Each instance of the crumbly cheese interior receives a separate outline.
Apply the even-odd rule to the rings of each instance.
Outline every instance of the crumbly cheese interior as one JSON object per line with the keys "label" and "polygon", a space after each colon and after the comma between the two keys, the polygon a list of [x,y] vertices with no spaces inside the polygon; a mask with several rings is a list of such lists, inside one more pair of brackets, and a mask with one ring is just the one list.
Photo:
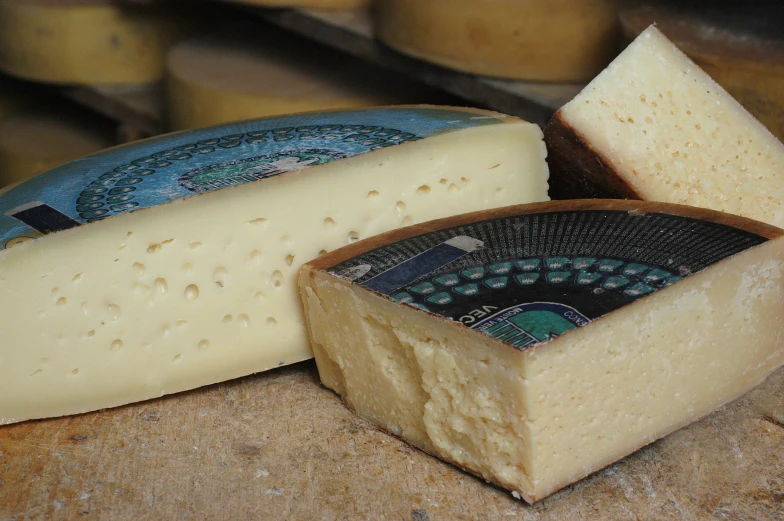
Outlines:
{"label": "crumbly cheese interior", "polygon": [[541,131],[536,125],[521,122],[471,128],[417,141],[236,187],[201,195],[67,230],[0,252],[0,323],[5,333],[0,349],[0,423],[82,412],[157,397],[311,358],[295,283],[295,271],[304,262],[347,243],[405,225],[469,211],[547,199],[547,169]]}
{"label": "crumbly cheese interior", "polygon": [[784,304],[784,240],[777,239],[737,255],[550,342],[528,350],[518,350],[458,324],[394,302],[321,271],[303,268],[300,283],[313,347],[322,383],[338,392],[355,412],[420,448],[520,494],[529,501],[538,500],[684,425],[696,420],[749,390],[784,362],[784,324],[780,315]]}
{"label": "crumbly cheese interior", "polygon": [[784,227],[784,146],[717,84],[653,27],[645,31],[574,99],[561,109],[561,116],[646,200],[673,202],[714,209],[752,218]]}

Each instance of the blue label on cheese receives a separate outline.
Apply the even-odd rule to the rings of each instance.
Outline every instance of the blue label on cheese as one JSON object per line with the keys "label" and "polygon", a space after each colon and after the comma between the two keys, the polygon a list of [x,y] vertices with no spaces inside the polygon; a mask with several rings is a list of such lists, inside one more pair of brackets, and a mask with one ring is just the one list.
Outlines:
{"label": "blue label on cheese", "polygon": [[163,136],[116,148],[74,161],[28,180],[0,195],[0,247],[91,222],[223,188],[244,184],[285,173],[448,132],[483,125],[503,123],[503,119],[472,112],[433,108],[384,108],[377,109],[297,115],[249,121]]}
{"label": "blue label on cheese", "polygon": [[659,213],[634,214],[624,211],[585,210],[530,214],[484,221],[420,235],[364,253],[329,269],[331,273],[395,300],[456,321],[519,348],[525,348],[547,341],[672,284],[723,259],[766,241],[764,237],[729,226],[685,217]]}

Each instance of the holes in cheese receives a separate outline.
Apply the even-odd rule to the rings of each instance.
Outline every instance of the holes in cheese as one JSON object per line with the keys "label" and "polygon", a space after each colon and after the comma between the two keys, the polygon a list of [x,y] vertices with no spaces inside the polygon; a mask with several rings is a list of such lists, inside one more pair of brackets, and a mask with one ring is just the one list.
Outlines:
{"label": "holes in cheese", "polygon": [[517,493],[530,502],[538,500],[710,412],[754,387],[784,362],[784,320],[784,232],[769,225],[712,211],[659,203],[598,200],[532,204],[448,218],[375,237],[344,248],[306,264],[300,271],[299,286],[320,378],[358,414],[425,451]]}
{"label": "holes in cheese", "polygon": [[685,204],[729,212],[784,227],[784,146],[717,84],[669,41],[653,26],[645,31],[574,99],[559,110],[545,129],[556,197],[626,197]]}
{"label": "holes in cheese", "polygon": [[451,68],[472,73],[510,78],[552,81],[589,80],[615,56],[620,0],[602,0],[587,2],[580,0],[497,0],[490,4],[484,0],[385,0],[373,3],[374,29],[379,39],[398,51]]}
{"label": "holes in cheese", "polygon": [[68,2],[41,0],[0,0],[0,69],[15,76],[45,82],[88,84],[138,84],[158,81],[163,78],[165,53],[169,46],[187,30],[183,17],[158,6],[122,6],[107,2]]}
{"label": "holes in cheese", "polygon": [[[540,128],[512,117],[484,111],[423,106],[288,116],[159,137],[114,149],[57,168],[0,194],[0,265],[0,320],[7,332],[0,348],[0,423],[81,412],[152,398],[311,358],[294,278],[300,264],[354,240],[397,228],[404,222],[420,222],[465,211],[547,199],[547,166]],[[437,181],[444,176],[470,176],[474,181],[459,194],[451,194]],[[433,188],[427,196],[415,193],[424,182]],[[502,197],[492,195],[498,184],[507,187]],[[34,378],[27,377],[41,367],[42,357],[50,360]]]}

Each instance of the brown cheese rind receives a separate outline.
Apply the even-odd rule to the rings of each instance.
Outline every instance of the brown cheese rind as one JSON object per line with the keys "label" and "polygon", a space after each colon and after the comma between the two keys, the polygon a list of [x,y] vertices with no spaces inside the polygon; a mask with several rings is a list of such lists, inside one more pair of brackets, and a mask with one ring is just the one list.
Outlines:
{"label": "brown cheese rind", "polygon": [[548,163],[550,171],[550,196],[555,199],[602,198],[625,199],[643,199],[601,153],[593,149],[581,133],[574,129],[562,116],[559,110],[544,128],[545,141],[548,148]]}

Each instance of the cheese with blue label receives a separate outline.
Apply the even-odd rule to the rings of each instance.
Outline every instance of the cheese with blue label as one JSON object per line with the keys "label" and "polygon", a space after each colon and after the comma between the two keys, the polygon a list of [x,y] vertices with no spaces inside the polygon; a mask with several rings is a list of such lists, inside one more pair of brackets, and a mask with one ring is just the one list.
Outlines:
{"label": "cheese with blue label", "polygon": [[547,168],[541,130],[537,125],[493,112],[445,107],[417,106],[306,114],[251,121],[168,135],[118,147],[59,167],[0,193],[0,324],[6,333],[0,348],[0,423],[89,411],[170,394],[311,358],[296,288],[295,271],[303,263],[340,246],[399,227],[463,212],[547,199]]}
{"label": "cheese with blue label", "polygon": [[693,207],[636,201],[578,200],[523,205],[462,215],[393,231],[346,247],[304,265],[298,282],[321,382],[337,392],[354,412],[415,446],[533,502],[706,415],[751,389],[784,363],[784,231],[756,221]]}

